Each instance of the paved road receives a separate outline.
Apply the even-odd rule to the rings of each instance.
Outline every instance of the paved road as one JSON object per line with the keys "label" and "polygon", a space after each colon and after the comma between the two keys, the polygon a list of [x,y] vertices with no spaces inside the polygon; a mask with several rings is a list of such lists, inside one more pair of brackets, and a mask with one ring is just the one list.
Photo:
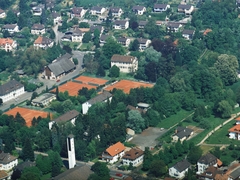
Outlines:
{"label": "paved road", "polygon": [[55,40],[56,44],[60,43],[61,45],[61,39],[64,35],[65,34],[59,31],[58,30],[58,25],[56,25],[52,28],[55,34]]}

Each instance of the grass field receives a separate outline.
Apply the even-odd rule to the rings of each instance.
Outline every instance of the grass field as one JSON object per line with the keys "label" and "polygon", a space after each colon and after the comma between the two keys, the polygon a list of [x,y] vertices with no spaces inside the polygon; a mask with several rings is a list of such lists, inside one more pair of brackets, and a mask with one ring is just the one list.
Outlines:
{"label": "grass field", "polygon": [[0,83],[2,84],[6,83],[10,75],[11,74],[7,72],[4,72],[0,73]]}
{"label": "grass field", "polygon": [[169,117],[163,120],[159,123],[157,127],[163,128],[167,129],[171,127],[177,123],[178,123],[183,119],[185,118],[192,113],[192,111],[188,111],[182,110],[180,111],[176,114]]}

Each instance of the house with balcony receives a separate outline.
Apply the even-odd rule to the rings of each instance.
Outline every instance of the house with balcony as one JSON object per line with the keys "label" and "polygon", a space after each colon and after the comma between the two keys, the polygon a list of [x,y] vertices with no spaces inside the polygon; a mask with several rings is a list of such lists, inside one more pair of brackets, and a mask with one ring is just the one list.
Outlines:
{"label": "house with balcony", "polygon": [[52,101],[56,99],[56,95],[51,93],[45,93],[43,94],[38,97],[37,97],[31,101],[31,104],[35,106],[44,106],[42,107],[49,105]]}
{"label": "house with balcony", "polygon": [[131,41],[130,38],[124,37],[119,37],[118,39],[117,37],[117,42],[121,44],[126,47],[129,47]]}
{"label": "house with balcony", "polygon": [[122,13],[123,15],[123,10],[121,8],[115,7],[111,7],[109,11],[111,12],[113,17],[121,17]]}
{"label": "house with balcony", "polygon": [[57,25],[62,25],[62,18],[60,14],[56,12],[52,12],[51,17],[52,15],[54,25],[59,24]]}
{"label": "house with balcony", "polygon": [[66,54],[52,61],[52,63],[46,66],[45,65],[44,71],[44,75],[45,79],[54,80],[60,79],[62,77],[76,69],[76,67],[74,63],[73,64],[72,56],[70,54],[66,53]]}
{"label": "house with balcony", "polygon": [[46,30],[44,25],[42,24],[34,24],[31,29],[31,34],[41,35],[46,33]]}
{"label": "house with balcony", "polygon": [[121,142],[117,142],[117,143],[112,145],[105,150],[102,154],[102,160],[108,162],[112,164],[116,162],[124,156],[125,147]]}
{"label": "house with balcony", "polygon": [[192,5],[186,4],[179,4],[178,7],[178,12],[180,13],[184,13],[186,15],[191,15],[194,10],[194,7]]}
{"label": "house with balcony", "polygon": [[8,38],[0,38],[0,49],[5,50],[7,52],[13,51],[17,48],[17,44],[16,41],[12,40],[14,39]]}
{"label": "house with balcony", "polygon": [[32,8],[32,12],[34,16],[41,16],[42,14],[42,7],[37,6]]}
{"label": "house with balcony", "polygon": [[34,48],[37,49],[42,48],[40,49],[45,49],[53,47],[54,43],[55,42],[51,39],[47,37],[41,36],[39,36],[34,42]]}
{"label": "house with balcony", "polygon": [[192,40],[195,33],[195,30],[184,29],[182,33],[182,35],[185,39],[190,40]]}
{"label": "house with balcony", "polygon": [[0,86],[0,98],[1,98],[3,103],[16,98],[25,93],[24,89],[24,85],[15,80],[11,80],[6,83],[1,85]]}
{"label": "house with balcony", "polygon": [[100,37],[100,46],[103,46],[106,42],[107,39],[111,37],[110,35],[106,35],[102,34]]}
{"label": "house with balcony", "polygon": [[150,46],[151,42],[151,40],[143,38],[137,38],[137,39],[139,43],[139,50],[142,51],[143,51]]}
{"label": "house with balcony", "polygon": [[140,29],[144,29],[146,25],[148,22],[149,21],[139,21],[138,24],[138,28]]}
{"label": "house with balcony", "polygon": [[83,18],[83,17],[85,13],[84,9],[80,7],[73,7],[71,10],[71,19],[75,17],[78,18]]}
{"label": "house with balcony", "polygon": [[140,150],[142,149],[136,148],[131,148],[129,151],[125,152],[124,156],[122,157],[122,161],[123,165],[125,165],[129,166],[131,164],[135,167],[141,164],[142,164],[144,156],[144,151]]}
{"label": "house with balcony", "polygon": [[185,175],[188,171],[191,166],[191,165],[186,159],[182,159],[184,160],[178,162],[173,166],[170,168],[169,169],[169,175],[172,177],[179,179],[181,179],[185,177]]}
{"label": "house with balcony", "polygon": [[16,165],[17,167],[18,161],[17,157],[10,155],[12,154],[1,152],[0,155],[0,170],[8,171],[13,169]]}
{"label": "house with balcony", "polygon": [[103,92],[99,94],[91,99],[87,101],[82,104],[82,112],[83,114],[87,114],[88,111],[91,106],[97,103],[100,103],[107,102],[107,101],[111,102],[112,96],[112,94],[111,93],[107,91],[103,91]]}
{"label": "house with balcony", "polygon": [[73,31],[73,32],[71,36],[71,41],[74,42],[82,42],[83,35],[82,31],[77,28]]}
{"label": "house with balcony", "polygon": [[177,22],[168,22],[166,26],[168,32],[179,32],[181,27],[182,27],[182,24]]}
{"label": "house with balcony", "polygon": [[120,72],[127,73],[133,73],[137,71],[138,67],[138,59],[135,57],[131,56],[117,55],[116,54],[112,56],[111,61],[111,67],[116,66],[120,69]]}
{"label": "house with balcony", "polygon": [[240,140],[240,126],[239,121],[235,122],[238,123],[236,125],[228,130],[229,132],[229,138],[232,139]]}
{"label": "house with balcony", "polygon": [[217,167],[218,165],[218,160],[213,154],[209,153],[208,153],[204,155],[198,160],[197,165],[197,174],[202,174],[208,167],[212,166]]}
{"label": "house with balcony", "polygon": [[127,20],[116,20],[114,23],[114,29],[119,30],[120,29],[124,29],[124,30],[129,28],[129,21]]}
{"label": "house with balcony", "polygon": [[6,16],[6,14],[4,10],[0,9],[0,18],[5,18]]}
{"label": "house with balcony", "polygon": [[154,6],[153,11],[156,12],[163,12],[167,11],[168,8],[169,10],[170,6],[171,5],[165,4],[154,4]]}
{"label": "house with balcony", "polygon": [[102,15],[106,10],[107,9],[99,6],[93,6],[90,11],[91,14],[94,15]]}
{"label": "house with balcony", "polygon": [[75,110],[70,110],[72,111],[69,111],[62,115],[57,118],[56,118],[49,122],[49,130],[51,130],[54,123],[55,125],[55,122],[58,126],[66,123],[69,122],[73,125],[75,125],[75,121],[79,115],[80,114],[79,112]]}
{"label": "house with balcony", "polygon": [[193,130],[189,128],[185,127],[183,127],[179,126],[175,131],[175,133],[172,138],[173,138],[173,141],[176,142],[178,141],[183,142],[185,140],[189,139],[193,134]]}
{"label": "house with balcony", "polygon": [[145,11],[146,13],[146,7],[138,5],[137,6],[133,6],[132,11],[137,15],[143,15],[144,13]]}
{"label": "house with balcony", "polygon": [[19,32],[19,26],[16,24],[6,24],[2,27],[3,31],[7,31],[11,34]]}

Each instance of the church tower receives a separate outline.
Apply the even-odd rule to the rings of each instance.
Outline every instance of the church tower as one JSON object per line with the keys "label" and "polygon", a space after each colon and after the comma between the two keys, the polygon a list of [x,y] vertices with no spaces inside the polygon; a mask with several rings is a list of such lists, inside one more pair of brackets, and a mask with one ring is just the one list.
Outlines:
{"label": "church tower", "polygon": [[67,138],[67,142],[68,156],[69,165],[69,169],[73,168],[76,164],[75,153],[74,141],[74,137],[71,133]]}

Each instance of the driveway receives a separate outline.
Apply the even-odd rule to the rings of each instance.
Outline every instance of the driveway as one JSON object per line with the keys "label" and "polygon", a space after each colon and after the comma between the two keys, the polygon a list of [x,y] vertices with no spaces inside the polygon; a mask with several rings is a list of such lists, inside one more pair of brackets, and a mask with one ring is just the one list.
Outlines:
{"label": "driveway", "polygon": [[146,129],[140,134],[135,134],[133,138],[130,142],[131,143],[132,143],[139,147],[140,149],[145,150],[145,146],[146,147],[152,148],[155,147],[158,143],[156,139],[163,135],[167,130],[160,128],[156,128],[150,127]]}
{"label": "driveway", "polygon": [[64,35],[65,34],[59,31],[58,30],[58,25],[56,25],[51,29],[54,31],[55,35],[55,40],[56,44],[60,43],[61,46],[61,39]]}

